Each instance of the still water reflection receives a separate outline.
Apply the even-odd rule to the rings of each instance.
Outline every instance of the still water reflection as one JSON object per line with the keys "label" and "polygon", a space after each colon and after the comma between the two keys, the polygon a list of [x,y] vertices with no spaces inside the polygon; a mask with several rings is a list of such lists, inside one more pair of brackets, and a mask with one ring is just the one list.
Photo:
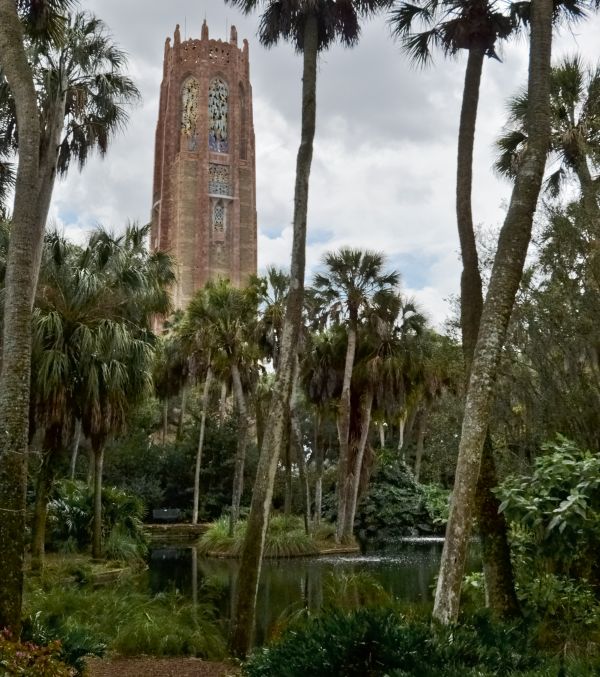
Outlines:
{"label": "still water reflection", "polygon": [[[258,598],[256,640],[258,644],[263,644],[286,618],[304,608],[315,612],[332,596],[340,595],[349,589],[357,604],[372,594],[377,594],[370,582],[375,580],[391,598],[409,602],[424,602],[431,599],[433,582],[439,566],[442,544],[437,542],[400,543],[391,548],[371,553],[331,557],[266,560],[262,572]],[[217,597],[221,612],[226,619],[230,617],[239,565],[237,560],[198,557],[195,548],[170,548],[154,548],[150,554],[149,571],[149,584],[152,593],[176,589],[193,599],[203,596],[203,586],[219,593]]]}

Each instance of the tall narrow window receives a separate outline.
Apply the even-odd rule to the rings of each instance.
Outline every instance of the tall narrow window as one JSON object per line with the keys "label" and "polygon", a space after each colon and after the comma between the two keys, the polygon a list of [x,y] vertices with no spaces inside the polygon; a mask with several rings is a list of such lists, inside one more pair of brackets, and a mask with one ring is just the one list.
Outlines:
{"label": "tall narrow window", "polygon": [[240,105],[240,119],[241,123],[240,144],[240,159],[245,160],[247,159],[247,120],[246,99],[243,87],[240,83],[239,91]]}
{"label": "tall narrow window", "polygon": [[209,147],[211,151],[227,153],[229,149],[228,136],[228,88],[226,83],[220,78],[216,78],[211,82],[209,90]]}
{"label": "tall narrow window", "polygon": [[231,191],[230,176],[229,167],[224,165],[210,163],[209,166],[209,194],[231,196]]}
{"label": "tall narrow window", "polygon": [[213,235],[215,241],[223,241],[225,237],[226,217],[226,210],[224,202],[222,200],[218,200],[214,203],[213,212]]}
{"label": "tall narrow window", "polygon": [[185,81],[182,91],[182,131],[186,139],[187,149],[192,151],[197,149],[198,145],[197,124],[198,113],[199,83],[195,78],[191,77]]}

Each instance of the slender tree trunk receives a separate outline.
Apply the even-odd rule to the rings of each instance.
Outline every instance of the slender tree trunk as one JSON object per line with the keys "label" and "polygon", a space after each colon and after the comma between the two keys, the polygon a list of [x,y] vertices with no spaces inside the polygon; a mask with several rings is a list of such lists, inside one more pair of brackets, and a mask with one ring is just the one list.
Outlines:
{"label": "slender tree trunk", "polygon": [[200,484],[200,474],[202,459],[206,420],[212,376],[212,370],[209,362],[205,378],[202,400],[202,411],[201,415],[199,437],[197,450],[194,480],[193,514],[192,519],[192,524],[198,524],[198,519]]}
{"label": "slender tree trunk", "polygon": [[19,138],[19,157],[11,231],[5,279],[2,368],[0,376],[0,518],[0,569],[3,575],[0,590],[0,627],[8,627],[16,638],[20,636],[26,523],[26,496],[31,355],[31,316],[39,258],[43,237],[43,224],[37,220],[37,186],[39,166],[40,125],[33,77],[26,55],[21,27],[14,0],[0,0],[0,64],[14,97]]}
{"label": "slender tree trunk", "polygon": [[242,551],[238,590],[232,624],[231,648],[235,655],[245,656],[250,647],[254,630],[256,599],[265,539],[270,512],[273,488],[281,444],[287,423],[293,378],[293,373],[302,319],[306,248],[306,232],[309,180],[312,159],[316,117],[316,93],[318,42],[318,25],[316,15],[308,13],[304,33],[304,54],[302,102],[302,136],[297,160],[294,208],[292,255],[290,274],[290,290],[288,294],[281,347],[280,364],[275,380],[267,425],[259,460],[245,538]]}
{"label": "slender tree trunk", "polygon": [[[484,57],[483,50],[475,49],[469,51],[465,80],[459,132],[456,201],[457,220],[463,266],[461,278],[461,323],[466,373],[470,370],[478,334],[483,304],[482,286],[474,231],[471,202],[472,184],[473,151],[481,76]],[[515,590],[505,517],[499,513],[499,501],[492,492],[497,483],[493,452],[488,432],[477,489],[476,512],[479,531],[482,543],[482,550],[488,603],[494,614],[500,617],[511,617],[519,614],[519,605]]]}
{"label": "slender tree trunk", "polygon": [[427,412],[426,409],[421,409],[418,415],[417,430],[416,450],[414,472],[414,476],[415,482],[419,482],[422,461],[424,450],[424,441],[426,429]]}
{"label": "slender tree trunk", "polygon": [[162,429],[162,445],[165,446],[167,438],[168,430],[168,418],[169,398],[166,396],[163,402]]}
{"label": "slender tree trunk", "polygon": [[403,411],[399,419],[399,433],[398,448],[398,452],[401,452],[404,446],[404,437],[406,421],[407,416],[407,412]]}
{"label": "slender tree trunk", "polygon": [[351,543],[353,539],[354,523],[358,500],[360,481],[365,451],[370,431],[371,413],[373,398],[373,394],[370,389],[365,395],[361,408],[361,434],[358,448],[351,479],[350,488],[349,504],[342,539],[344,543]]}
{"label": "slender tree trunk", "polygon": [[234,526],[239,519],[240,504],[243,491],[244,470],[248,431],[248,417],[244,393],[238,366],[234,363],[232,366],[232,374],[233,386],[238,408],[239,414],[238,442],[235,463],[229,533],[233,535]]}
{"label": "slender tree trunk", "polygon": [[31,570],[38,573],[42,571],[44,566],[45,544],[47,513],[48,498],[54,475],[54,457],[56,453],[54,449],[48,449],[43,455],[43,459],[37,476],[35,502],[32,524],[31,559]]}
{"label": "slender tree trunk", "polygon": [[383,422],[379,422],[378,426],[380,442],[380,448],[383,449],[385,448],[385,428]]}
{"label": "slender tree trunk", "polygon": [[582,200],[586,214],[592,225],[593,231],[596,236],[600,236],[600,207],[598,203],[598,195],[599,189],[592,176],[585,155],[582,155],[577,161],[575,170],[580,184]]}
{"label": "slender tree trunk", "polygon": [[288,429],[287,442],[284,447],[285,451],[284,464],[285,468],[284,473],[284,516],[290,516],[292,511],[292,495],[293,491],[292,482],[292,459],[291,448],[294,443],[290,428]]}
{"label": "slender tree trunk", "polygon": [[316,410],[315,415],[314,445],[315,467],[316,476],[315,483],[315,496],[314,519],[315,528],[320,525],[322,513],[322,485],[324,458],[323,447],[319,442],[320,422],[320,414]]}
{"label": "slender tree trunk", "polygon": [[221,387],[220,401],[219,414],[219,427],[221,428],[223,425],[225,420],[227,407],[227,382],[222,380]]}
{"label": "slender tree trunk", "polygon": [[458,616],[461,585],[471,533],[471,522],[483,448],[488,426],[493,396],[493,388],[500,356],[520,280],[531,235],[532,223],[541,186],[550,136],[549,95],[553,0],[536,0],[532,4],[530,57],[528,95],[528,130],[529,142],[516,178],[509,209],[500,235],[488,292],[482,315],[478,339],[471,371],[461,436],[454,489],[438,580],[433,614],[435,619],[443,623],[455,622]]}
{"label": "slender tree trunk", "polygon": [[181,394],[181,398],[180,411],[178,423],[177,434],[177,439],[178,441],[182,439],[185,415],[186,411],[187,401],[187,384],[184,384]]}
{"label": "slender tree trunk", "polygon": [[347,521],[347,514],[349,499],[351,492],[349,440],[351,411],[351,381],[356,349],[357,336],[356,329],[356,318],[351,314],[348,331],[348,339],[341,396],[339,405],[337,427],[338,425],[339,451],[337,488],[337,499],[338,509],[336,531],[336,542],[342,542]]}
{"label": "slender tree trunk", "polygon": [[92,557],[95,559],[100,559],[102,555],[102,485],[104,445],[93,445],[94,459],[94,504],[92,534]]}
{"label": "slender tree trunk", "polygon": [[72,481],[75,477],[77,461],[78,454],[81,436],[82,428],[81,420],[77,419],[75,423],[75,427],[72,446],[70,469],[70,478]]}
{"label": "slender tree trunk", "polygon": [[300,420],[300,410],[298,381],[299,367],[299,361],[297,356],[291,400],[291,426],[292,438],[296,452],[298,464],[302,498],[304,525],[306,535],[310,535],[310,491],[304,453],[303,437]]}

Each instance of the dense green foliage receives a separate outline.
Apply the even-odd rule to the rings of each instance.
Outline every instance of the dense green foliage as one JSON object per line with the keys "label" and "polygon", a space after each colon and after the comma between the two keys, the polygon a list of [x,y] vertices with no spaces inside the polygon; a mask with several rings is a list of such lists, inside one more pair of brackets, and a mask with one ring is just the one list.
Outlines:
{"label": "dense green foliage", "polygon": [[[288,557],[317,554],[319,547],[319,540],[331,534],[331,530],[324,525],[314,537],[306,534],[301,519],[295,516],[273,515],[270,520],[265,543],[265,557]],[[242,520],[236,523],[233,536],[229,536],[229,522],[228,517],[223,517],[211,524],[207,532],[201,536],[198,545],[199,553],[208,555],[213,554],[236,556],[240,553],[245,533],[246,522]]]}
{"label": "dense green foliage", "polygon": [[[91,526],[93,514],[93,491],[87,484],[77,481],[63,480],[55,484],[54,495],[48,506],[49,544],[51,548],[61,551],[81,550],[91,543]],[[141,498],[114,487],[104,487],[102,492],[103,514],[103,531],[106,537],[106,555],[110,558],[118,560],[128,560],[142,557],[146,554],[147,548],[142,529],[142,520],[145,510],[144,504]]]}
{"label": "dense green foliage", "polygon": [[426,622],[410,621],[392,609],[363,609],[351,613],[336,611],[300,623],[290,628],[279,641],[267,648],[256,651],[244,666],[244,674],[250,677],[303,677],[307,675],[338,675],[362,677],[388,675],[396,677],[419,675],[426,677],[498,677],[504,675],[544,674],[532,671],[543,662],[522,627],[492,624],[486,616],[480,616],[457,627],[446,628],[432,627]]}
{"label": "dense green foliage", "polygon": [[399,460],[396,452],[386,452],[381,457],[371,479],[367,492],[359,504],[356,519],[356,530],[361,539],[377,543],[390,542],[405,536],[430,535],[439,533],[444,524],[442,508],[439,497],[430,490],[426,492],[415,481],[412,472]]}
{"label": "dense green foliage", "polygon": [[213,659],[222,658],[225,654],[224,638],[216,620],[213,607],[208,604],[193,604],[176,592],[150,596],[138,589],[134,579],[127,578],[114,585],[98,587],[66,585],[32,588],[27,597],[26,604],[29,617],[29,632],[33,639],[56,637],[64,638],[66,653],[75,663],[84,653],[100,653],[104,645],[107,650],[124,655],[146,654],[156,656],[190,655]]}

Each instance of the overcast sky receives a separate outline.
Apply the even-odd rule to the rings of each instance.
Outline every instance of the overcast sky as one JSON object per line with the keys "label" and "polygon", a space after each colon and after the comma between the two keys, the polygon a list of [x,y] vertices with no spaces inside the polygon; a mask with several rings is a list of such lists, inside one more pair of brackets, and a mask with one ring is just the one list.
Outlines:
{"label": "overcast sky", "polygon": [[[412,67],[391,39],[384,16],[364,24],[359,45],[350,51],[337,45],[320,57],[318,75],[317,130],[310,188],[307,282],[324,252],[344,245],[385,251],[391,265],[402,273],[404,293],[414,295],[435,324],[441,324],[449,313],[447,299],[458,291],[460,270],[454,208],[456,142],[465,56],[449,62],[437,57],[434,66],[422,71]],[[85,0],[80,5],[106,21],[119,45],[129,54],[130,72],[142,92],[143,102],[132,110],[127,131],[114,140],[105,160],[92,159],[81,174],[74,170],[55,190],[51,219],[70,236],[80,241],[94,224],[101,223],[119,231],[128,220],[145,223],[149,219],[155,130],[164,43],[179,22],[183,36],[199,38],[202,21],[206,16],[211,38],[226,39],[228,26],[237,25],[240,40],[249,39],[257,156],[258,260],[260,270],[270,264],[289,266],[295,160],[299,138],[301,60],[287,43],[266,51],[256,40],[257,15],[246,17],[218,0]],[[473,201],[475,222],[497,228],[502,222],[510,186],[492,173],[493,141],[504,121],[504,101],[526,82],[527,46],[523,40],[503,49],[503,63],[491,60],[485,62],[476,142]],[[560,34],[554,46],[554,58],[579,51],[590,63],[600,59],[600,19],[596,17]]]}

